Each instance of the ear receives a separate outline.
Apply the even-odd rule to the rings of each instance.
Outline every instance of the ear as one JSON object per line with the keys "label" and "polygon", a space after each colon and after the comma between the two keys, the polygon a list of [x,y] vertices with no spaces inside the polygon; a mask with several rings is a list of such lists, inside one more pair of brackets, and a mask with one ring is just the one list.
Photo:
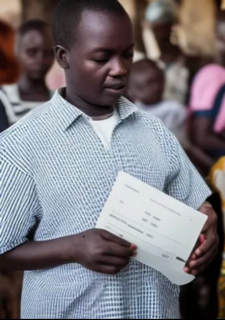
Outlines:
{"label": "ear", "polygon": [[68,69],[69,67],[69,63],[68,50],[63,47],[58,45],[58,46],[55,47],[55,52],[57,61],[62,68],[64,69]]}

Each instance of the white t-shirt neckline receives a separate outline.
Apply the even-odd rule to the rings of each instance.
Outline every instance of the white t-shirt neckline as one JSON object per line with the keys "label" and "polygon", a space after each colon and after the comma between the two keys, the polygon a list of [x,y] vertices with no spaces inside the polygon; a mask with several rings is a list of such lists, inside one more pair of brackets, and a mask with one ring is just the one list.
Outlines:
{"label": "white t-shirt neckline", "polygon": [[118,123],[119,119],[119,115],[117,111],[118,110],[115,110],[112,116],[106,119],[102,120],[93,120],[92,118],[88,118],[89,122],[92,126],[94,130],[100,139],[104,146],[106,150],[109,150],[110,148],[112,136],[114,130]]}

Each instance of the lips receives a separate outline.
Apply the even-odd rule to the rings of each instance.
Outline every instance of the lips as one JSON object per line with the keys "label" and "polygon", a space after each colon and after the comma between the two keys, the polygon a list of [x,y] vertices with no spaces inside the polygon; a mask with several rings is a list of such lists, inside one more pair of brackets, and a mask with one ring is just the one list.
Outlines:
{"label": "lips", "polygon": [[112,90],[119,91],[125,88],[126,84],[125,82],[117,82],[119,83],[114,83],[106,86],[106,89],[110,89]]}

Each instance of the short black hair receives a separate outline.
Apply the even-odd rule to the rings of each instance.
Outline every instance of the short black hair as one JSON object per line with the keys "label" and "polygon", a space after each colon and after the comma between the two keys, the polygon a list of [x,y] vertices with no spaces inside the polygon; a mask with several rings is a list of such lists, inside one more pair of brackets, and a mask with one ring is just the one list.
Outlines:
{"label": "short black hair", "polygon": [[35,31],[39,31],[41,34],[46,28],[50,28],[50,25],[46,22],[42,20],[34,19],[30,20],[28,20],[23,23],[19,28],[18,30],[18,34],[21,38],[22,37],[27,33],[34,30]]}
{"label": "short black hair", "polygon": [[116,0],[62,0],[58,5],[55,11],[53,21],[53,37],[55,45],[60,45],[67,48],[74,44],[76,37],[76,29],[81,19],[82,13],[86,10],[104,12],[109,13],[122,14],[126,14],[126,12],[122,5]]}

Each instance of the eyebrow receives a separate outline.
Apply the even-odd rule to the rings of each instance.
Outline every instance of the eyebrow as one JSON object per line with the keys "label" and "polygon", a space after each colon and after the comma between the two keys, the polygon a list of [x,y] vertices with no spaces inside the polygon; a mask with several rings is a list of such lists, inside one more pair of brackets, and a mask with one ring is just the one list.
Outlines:
{"label": "eyebrow", "polygon": [[[96,52],[111,52],[114,50],[112,49],[107,48],[101,47],[103,48],[97,48],[92,51]],[[131,44],[130,46],[124,49],[124,51],[126,51],[130,49],[133,49],[135,46],[135,44]]]}

